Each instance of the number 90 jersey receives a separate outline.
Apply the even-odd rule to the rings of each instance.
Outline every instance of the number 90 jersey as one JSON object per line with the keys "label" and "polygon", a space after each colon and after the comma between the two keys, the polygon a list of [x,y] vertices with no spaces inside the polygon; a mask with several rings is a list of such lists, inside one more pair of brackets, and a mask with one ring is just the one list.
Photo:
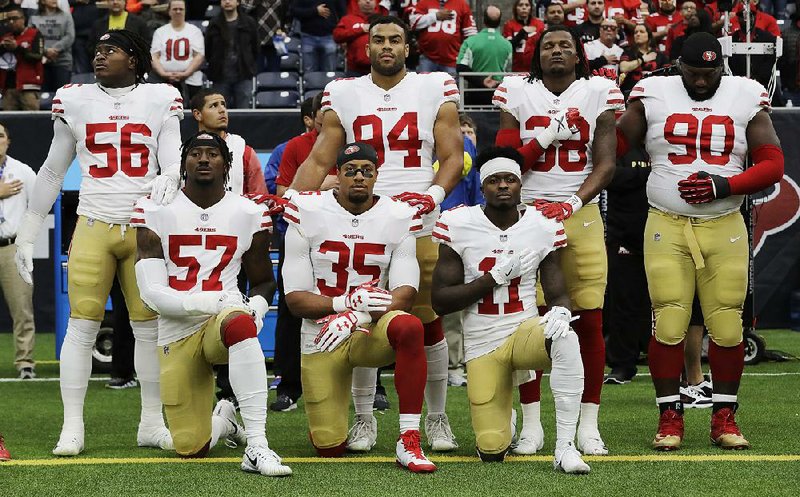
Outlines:
{"label": "number 90 jersey", "polygon": [[[196,206],[181,190],[170,205],[158,205],[148,197],[141,198],[136,204],[130,222],[132,226],[147,228],[160,237],[167,268],[169,286],[174,290],[191,294],[199,292],[239,292],[237,278],[241,268],[242,255],[250,248],[253,237],[258,232],[272,229],[271,218],[263,205],[258,205],[246,198],[230,192],[226,193],[223,199],[207,209]],[[160,316],[158,345],[162,345],[174,342],[192,334],[200,328],[209,316],[187,316],[180,318]]]}
{"label": "number 90 jersey", "polygon": [[[481,206],[464,207],[460,206],[442,213],[432,235],[435,242],[446,244],[460,255],[464,268],[464,284],[469,283],[489,272],[501,255],[518,253],[523,249],[532,250],[537,256],[537,266],[551,252],[568,244],[562,223],[546,218],[537,209],[527,208],[517,223],[506,230],[501,230],[487,218]],[[466,361],[488,354],[500,346],[517,328],[522,322],[538,315],[536,292],[536,270],[512,280],[509,284],[496,287],[481,300],[465,309],[463,323],[465,357]]]}
{"label": "number 90 jersey", "polygon": [[629,95],[630,100],[641,100],[644,105],[647,124],[646,147],[651,159],[652,169],[647,185],[647,194],[650,205],[665,212],[691,217],[710,218],[717,217],[739,209],[744,196],[733,196],[705,204],[688,205],[680,196],[677,182],[700,170],[726,177],[742,173],[747,151],[746,129],[751,119],[761,110],[770,108],[768,93],[760,83],[743,77],[723,76],[719,87],[710,99],[699,101],[692,100],[685,89],[680,76],[646,78],[638,82]]}
{"label": "number 90 jersey", "polygon": [[529,84],[526,76],[515,75],[506,77],[494,93],[493,100],[494,105],[511,114],[520,124],[520,134],[523,144],[527,144],[548,127],[552,116],[566,109],[576,108],[579,112],[578,132],[570,139],[554,143],[546,149],[534,167],[523,175],[522,202],[529,203],[536,199],[544,199],[552,201],[565,201],[578,190],[592,170],[592,145],[597,117],[606,110],[623,111],[625,107],[623,95],[614,82],[602,77],[593,77],[589,79],[578,79],[558,96],[549,91],[539,79]]}
{"label": "number 90 jersey", "polygon": [[96,84],[64,86],[55,93],[51,114],[53,119],[62,119],[70,128],[77,142],[76,151],[82,174],[77,213],[112,224],[128,224],[134,203],[141,197],[150,192],[152,182],[158,173],[158,137],[164,122],[172,116],[183,117],[182,98],[175,88],[165,84],[140,84],[119,98],[111,97]]}

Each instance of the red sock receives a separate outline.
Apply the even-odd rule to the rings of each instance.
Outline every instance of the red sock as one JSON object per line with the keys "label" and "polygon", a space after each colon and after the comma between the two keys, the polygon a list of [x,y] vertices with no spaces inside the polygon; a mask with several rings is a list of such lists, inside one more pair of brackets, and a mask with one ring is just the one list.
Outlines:
{"label": "red sock", "polygon": [[582,360],[584,368],[584,390],[581,402],[599,404],[604,377],[605,359],[605,344],[602,332],[602,309],[594,309],[575,312],[581,317],[572,324],[578,336]]}
{"label": "red sock", "polygon": [[649,343],[648,352],[648,359],[650,371],[652,378],[661,379],[668,379],[679,380],[684,366],[684,342],[682,341],[676,345],[666,345],[659,342],[652,336]]}
{"label": "red sock", "polygon": [[520,402],[523,404],[528,404],[540,401],[540,397],[541,391],[540,391],[543,372],[542,370],[537,370],[535,379],[523,384],[519,385],[518,390],[519,388]]}
{"label": "red sock", "polygon": [[223,330],[223,344],[228,348],[235,344],[243,341],[249,338],[253,338],[257,337],[257,330],[256,325],[252,317],[244,314],[240,314],[229,319]]}
{"label": "red sock", "polygon": [[434,321],[424,324],[424,346],[431,346],[437,344],[445,339],[443,331],[441,317],[437,317]]}
{"label": "red sock", "polygon": [[713,380],[721,382],[739,382],[742,376],[744,365],[744,343],[742,342],[736,346],[732,347],[723,347],[716,344],[713,340],[709,340],[709,346],[708,357]]}
{"label": "red sock", "polygon": [[427,375],[427,362],[423,342],[423,325],[419,319],[409,314],[401,314],[391,319],[388,325],[387,333],[390,344],[395,351],[395,371],[394,380],[399,400],[399,414],[421,414]]}

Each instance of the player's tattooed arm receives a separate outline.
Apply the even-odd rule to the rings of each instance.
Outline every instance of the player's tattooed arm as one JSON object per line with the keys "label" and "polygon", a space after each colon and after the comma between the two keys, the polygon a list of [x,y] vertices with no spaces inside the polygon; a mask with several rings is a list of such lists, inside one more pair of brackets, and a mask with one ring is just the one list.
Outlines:
{"label": "player's tattooed arm", "polygon": [[433,310],[439,315],[446,315],[466,308],[483,298],[497,286],[495,279],[488,273],[466,284],[464,282],[464,270],[462,258],[449,246],[442,244],[439,247],[439,258],[435,267],[432,280],[432,289],[431,293]]}
{"label": "player's tattooed arm", "polygon": [[634,148],[643,144],[646,135],[647,125],[644,106],[641,100],[634,100],[629,102],[626,110],[619,119],[616,124],[616,133],[618,142],[617,147],[617,157],[620,157],[626,153],[628,148]]}
{"label": "player's tattooed arm", "polygon": [[446,102],[439,109],[434,126],[435,153],[440,163],[440,167],[434,178],[433,184],[441,186],[448,195],[461,180],[464,163],[463,137],[460,126],[457,105],[453,102]]}
{"label": "player's tattooed arm", "polygon": [[250,248],[242,255],[242,263],[250,285],[249,297],[258,295],[264,298],[266,302],[271,302],[276,289],[276,283],[274,279],[272,265],[269,255],[269,242],[270,232],[266,230],[257,232],[254,236]]}
{"label": "player's tattooed arm", "polygon": [[322,128],[309,156],[300,166],[289,188],[298,191],[309,191],[318,190],[329,171],[335,164],[338,152],[346,143],[346,134],[341,122],[335,111],[329,110],[324,113]]}
{"label": "player's tattooed arm", "polygon": [[137,261],[145,259],[164,259],[164,255],[160,237],[150,229],[142,227],[138,227],[136,230],[137,244]]}
{"label": "player's tattooed arm", "polygon": [[616,165],[616,143],[615,118],[613,110],[606,110],[597,117],[592,145],[592,158],[593,166],[592,170],[576,193],[584,205],[588,203],[600,193],[602,189],[610,183],[613,178]]}
{"label": "player's tattooed arm", "polygon": [[557,306],[563,307],[567,309],[571,309],[570,300],[563,274],[561,270],[560,255],[558,249],[547,255],[540,264],[539,268],[540,278],[545,300],[550,308]]}

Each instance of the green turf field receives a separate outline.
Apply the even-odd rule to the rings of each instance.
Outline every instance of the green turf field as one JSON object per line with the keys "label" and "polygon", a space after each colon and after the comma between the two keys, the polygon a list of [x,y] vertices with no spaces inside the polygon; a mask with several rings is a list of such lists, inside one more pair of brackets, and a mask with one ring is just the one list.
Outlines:
{"label": "green turf field", "polygon": [[[605,387],[599,427],[613,456],[587,458],[593,470],[587,477],[556,474],[551,465],[554,436],[553,404],[545,383],[542,408],[546,437],[542,456],[511,457],[503,464],[481,464],[475,455],[465,388],[450,388],[447,413],[462,448],[447,456],[432,456],[440,470],[432,475],[414,475],[397,468],[392,461],[397,430],[397,409],[378,416],[380,437],[371,455],[321,461],[313,457],[302,408],[286,413],[269,413],[267,430],[271,445],[292,467],[295,475],[281,480],[243,473],[238,468],[243,450],[217,446],[206,460],[186,462],[166,452],[135,448],[139,390],[114,391],[103,388],[104,381],[91,381],[86,407],[86,449],[79,459],[57,459],[50,454],[61,427],[61,405],[57,380],[58,367],[54,360],[54,335],[42,334],[37,339],[38,374],[43,381],[8,381],[15,377],[11,336],[0,333],[0,429],[14,460],[0,464],[0,496],[178,495],[241,496],[359,495],[363,496],[398,495],[427,496],[578,495],[582,496],[651,495],[797,495],[800,466],[800,363],[793,361],[746,367],[740,399],[743,406],[736,417],[754,449],[743,452],[724,452],[710,445],[708,437],[710,410],[687,410],[684,449],[674,454],[658,454],[648,448],[658,419],[646,366],[640,368],[640,375],[630,385]],[[779,330],[762,332],[769,346],[800,357],[800,334]],[[388,387],[393,407],[397,405],[393,389]]]}

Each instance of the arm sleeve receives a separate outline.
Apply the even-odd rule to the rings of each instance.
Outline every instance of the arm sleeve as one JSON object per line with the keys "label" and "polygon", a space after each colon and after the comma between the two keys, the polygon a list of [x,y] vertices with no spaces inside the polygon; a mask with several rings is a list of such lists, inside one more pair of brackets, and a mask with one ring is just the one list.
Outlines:
{"label": "arm sleeve", "polygon": [[169,287],[166,263],[164,259],[156,258],[140,259],[135,265],[136,279],[142,300],[147,306],[161,315],[178,317],[190,314],[183,308],[183,302],[186,296],[183,292],[179,292]]}
{"label": "arm sleeve", "polygon": [[419,268],[416,256],[416,238],[412,235],[407,235],[400,243],[397,248],[393,251],[390,266],[388,270],[388,286],[389,290],[393,290],[402,286],[410,286],[415,289],[419,289]]}
{"label": "arm sleeve", "polygon": [[158,160],[162,174],[170,174],[179,175],[180,163],[180,154],[181,140],[179,119],[175,116],[170,116],[163,125],[158,136]]}
{"label": "arm sleeve", "polygon": [[60,192],[66,172],[70,165],[75,154],[76,141],[70,128],[62,120],[58,119],[54,121],[54,135],[47,158],[38,173],[29,205],[29,210],[43,217],[47,215],[54,203]]}
{"label": "arm sleeve", "polygon": [[243,161],[244,167],[244,180],[245,178],[244,190],[245,194],[249,194],[253,193],[262,194],[268,193],[262,168],[259,160],[253,149],[249,146],[245,146]]}
{"label": "arm sleeve", "polygon": [[308,241],[301,233],[298,227],[294,224],[290,224],[286,233],[285,240],[285,257],[282,274],[285,294],[297,291],[302,291],[313,292],[314,286],[313,269],[310,257],[310,246]]}

